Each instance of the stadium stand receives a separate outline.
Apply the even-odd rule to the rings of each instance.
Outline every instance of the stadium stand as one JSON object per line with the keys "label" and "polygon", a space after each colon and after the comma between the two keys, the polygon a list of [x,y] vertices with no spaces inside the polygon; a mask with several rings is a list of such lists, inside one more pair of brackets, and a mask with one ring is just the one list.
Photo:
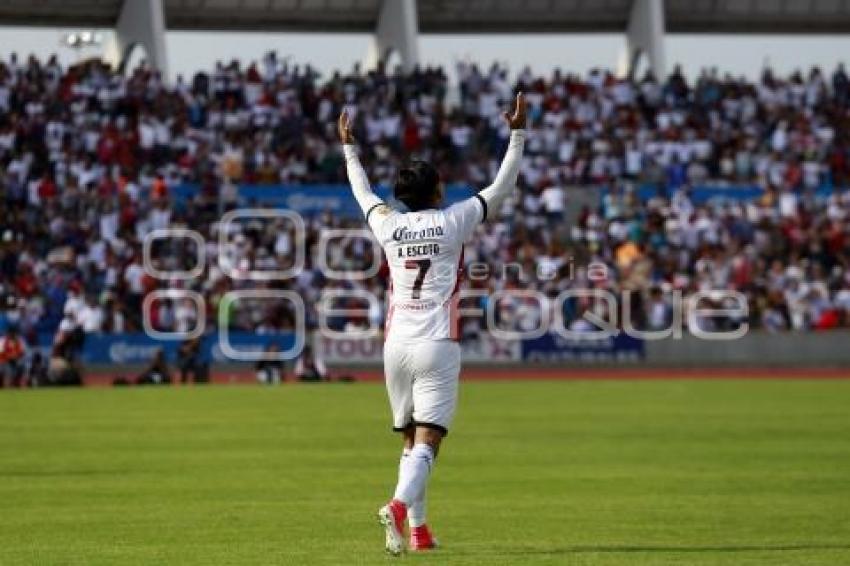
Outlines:
{"label": "stadium stand", "polygon": [[[634,316],[639,328],[662,328],[670,321],[670,290],[735,289],[749,297],[751,324],[773,331],[826,329],[850,324],[848,192],[832,188],[846,186],[848,79],[841,67],[828,78],[819,69],[781,79],[767,70],[757,84],[708,71],[691,83],[677,71],[660,83],[650,75],[638,81],[619,80],[602,70],[583,77],[560,73],[540,78],[525,69],[512,81],[506,69],[461,65],[458,103],[448,103],[448,85],[442,69],[421,69],[408,74],[352,71],[323,79],[309,68],[289,65],[270,56],[258,64],[229,63],[170,86],[144,67],[125,78],[94,60],[64,70],[54,61],[9,59],[0,66],[0,184],[3,224],[0,269],[4,326],[14,323],[25,336],[60,330],[59,334],[137,331],[144,296],[157,288],[190,287],[204,294],[209,323],[262,332],[292,328],[294,314],[283,304],[259,309],[246,300],[216,320],[221,295],[245,283],[228,279],[217,265],[218,254],[226,252],[238,269],[283,269],[291,265],[295,233],[279,224],[245,225],[221,251],[215,243],[221,212],[248,204],[237,184],[259,184],[271,196],[305,184],[346,182],[332,123],[342,107],[352,111],[371,179],[389,185],[400,162],[411,153],[438,163],[444,178],[480,188],[492,177],[508,135],[497,116],[515,90],[527,91],[532,110],[528,149],[517,197],[497,213],[515,222],[495,222],[482,227],[466,253],[466,262],[486,262],[496,275],[485,282],[466,281],[468,287],[536,289],[551,297],[566,288],[591,287],[633,292]],[[142,267],[142,242],[147,232],[165,228],[189,228],[205,237],[206,270],[193,281],[156,281]],[[358,283],[326,281],[308,256],[306,269],[295,279],[269,285],[296,291],[306,299],[308,324],[316,324],[315,304],[322,289],[342,286],[386,293],[382,273]],[[198,316],[189,300],[152,302],[150,320],[160,330],[186,330]],[[307,216],[307,249],[314,251],[323,230],[364,225],[356,214],[337,216],[326,211]],[[501,324],[533,328],[541,313],[535,302],[506,297],[498,307]],[[197,251],[180,239],[158,243],[156,264],[168,269],[191,268]],[[600,207],[586,207],[567,222],[567,186],[606,186]],[[755,199],[698,202],[689,195],[703,186],[734,187],[755,186]],[[350,240],[333,262],[350,270],[371,264],[371,248],[361,240]],[[564,319],[582,329],[581,312],[599,307],[592,300],[567,302]],[[380,324],[385,313],[372,309],[368,321],[342,317],[333,322],[338,329]],[[487,322],[476,316],[465,320],[464,335],[475,336]],[[588,278],[587,265],[605,265],[607,275],[602,281]],[[197,189],[190,198],[178,198],[177,190],[188,185]],[[501,270],[508,263],[523,265],[522,274]]]}

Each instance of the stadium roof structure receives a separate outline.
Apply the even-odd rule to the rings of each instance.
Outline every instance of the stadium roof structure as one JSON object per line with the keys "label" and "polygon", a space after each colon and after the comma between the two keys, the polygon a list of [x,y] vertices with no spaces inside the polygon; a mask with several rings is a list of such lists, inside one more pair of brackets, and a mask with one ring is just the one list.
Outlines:
{"label": "stadium roof structure", "polygon": [[631,65],[640,53],[646,53],[651,67],[663,72],[663,49],[661,39],[666,31],[696,33],[843,33],[850,31],[850,0],[3,0],[0,4],[0,25],[116,27],[120,57],[125,57],[134,45],[142,44],[152,64],[160,68],[165,66],[165,43],[161,36],[166,29],[211,30],[373,32],[375,40],[370,58],[373,63],[397,50],[405,67],[412,67],[418,59],[417,37],[419,33],[626,32]]}
{"label": "stadium roof structure", "polygon": [[[563,32],[621,32],[627,28],[633,0],[418,0],[416,4],[419,27],[422,33]],[[374,31],[383,4],[382,0],[161,0],[168,29],[273,31],[280,30],[360,32]],[[850,2],[843,0],[665,0],[664,15],[668,31],[695,33],[845,33],[850,31]],[[0,5],[0,20],[3,24],[49,26],[115,26],[124,4],[124,0],[4,0]],[[148,0],[127,0],[138,4]]]}

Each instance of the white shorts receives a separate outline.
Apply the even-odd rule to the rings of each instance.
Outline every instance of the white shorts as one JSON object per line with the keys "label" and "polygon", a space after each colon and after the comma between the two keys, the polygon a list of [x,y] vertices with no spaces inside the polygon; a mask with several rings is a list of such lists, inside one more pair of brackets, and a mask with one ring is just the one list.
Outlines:
{"label": "white shorts", "polygon": [[454,416],[457,403],[458,383],[461,361],[461,350],[458,343],[450,340],[413,342],[395,341],[391,339],[384,344],[384,361],[386,384],[393,417],[393,428],[397,431],[404,430],[412,424],[431,427],[446,433]]}

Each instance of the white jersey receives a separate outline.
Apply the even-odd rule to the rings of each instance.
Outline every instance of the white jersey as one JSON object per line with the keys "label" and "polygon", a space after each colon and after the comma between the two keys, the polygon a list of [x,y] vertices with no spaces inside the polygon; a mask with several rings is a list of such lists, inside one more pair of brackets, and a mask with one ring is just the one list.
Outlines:
{"label": "white jersey", "polygon": [[441,210],[434,209],[405,213],[394,211],[380,204],[370,215],[369,224],[385,253],[391,276],[388,313],[386,323],[386,337],[408,341],[458,339],[458,318],[457,314],[463,246],[486,216],[486,204],[481,196],[475,196]]}
{"label": "white jersey", "polygon": [[404,213],[393,210],[371,190],[367,176],[360,164],[354,145],[343,145],[347,171],[353,193],[366,217],[367,222],[384,250],[389,266],[391,279],[390,300],[386,328],[387,339],[411,341],[429,341],[458,339],[457,306],[463,244],[472,236],[477,225],[486,219],[488,210],[499,210],[501,204],[515,187],[521,163],[525,131],[512,129],[505,157],[493,183],[472,197],[442,210],[434,209]]}

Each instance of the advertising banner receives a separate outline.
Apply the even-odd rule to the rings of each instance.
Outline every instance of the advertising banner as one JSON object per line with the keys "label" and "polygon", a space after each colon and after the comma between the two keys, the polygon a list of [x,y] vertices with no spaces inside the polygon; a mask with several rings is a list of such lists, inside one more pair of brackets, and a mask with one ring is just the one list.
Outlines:
{"label": "advertising banner", "polygon": [[[627,362],[645,359],[645,348],[642,340],[623,334],[611,338],[568,340],[556,334],[548,334],[536,339],[526,340],[505,340],[484,334],[477,339],[460,343],[464,362],[490,364],[525,361],[534,362]],[[169,362],[176,362],[180,341],[159,340],[140,333],[117,334],[89,334],[85,339],[78,359],[84,364],[119,364],[136,365],[148,363],[161,348]],[[285,352],[296,344],[295,333],[258,334],[246,332],[230,332],[227,337],[231,350],[239,354],[237,360],[225,354],[218,332],[201,337],[201,352],[203,359],[212,363],[221,363],[245,360],[253,353],[262,352],[272,344],[277,345],[279,350]],[[365,338],[360,337],[330,338],[316,332],[312,342],[318,355],[327,363],[334,365],[378,365],[382,363],[383,337]],[[49,354],[52,338],[50,334],[40,335],[39,348],[45,355]]]}
{"label": "advertising banner", "polygon": [[[143,333],[121,333],[119,334],[90,334],[86,336],[79,354],[79,360],[84,364],[119,364],[136,365],[149,363],[158,350],[162,349],[168,362],[176,362],[180,341],[160,340],[150,337]],[[245,332],[230,332],[228,338],[231,348],[240,353],[264,351],[270,344],[275,344],[284,352],[296,342],[294,333],[260,334]],[[226,362],[230,360],[222,351],[218,332],[201,337],[201,355],[204,360],[214,363]],[[39,348],[45,355],[49,353],[53,335],[45,334],[39,337]]]}
{"label": "advertising banner", "polygon": [[531,362],[631,362],[645,359],[645,345],[643,340],[621,333],[615,336],[596,339],[590,337],[578,339],[567,339],[555,333],[548,333],[536,339],[522,341],[522,359]]}
{"label": "advertising banner", "polygon": [[[321,355],[326,363],[341,365],[347,363],[376,365],[382,363],[383,343],[383,337],[365,338],[353,338],[331,339],[317,334],[315,340],[317,352]],[[492,363],[520,361],[522,349],[519,341],[512,341],[500,340],[488,335],[482,335],[479,339],[461,343],[463,361],[475,363]]]}

